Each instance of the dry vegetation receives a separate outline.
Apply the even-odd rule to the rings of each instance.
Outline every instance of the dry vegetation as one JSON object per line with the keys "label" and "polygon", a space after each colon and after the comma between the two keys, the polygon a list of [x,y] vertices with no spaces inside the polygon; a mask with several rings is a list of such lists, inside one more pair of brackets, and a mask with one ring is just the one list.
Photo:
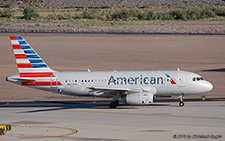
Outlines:
{"label": "dry vegetation", "polygon": [[[80,32],[90,32],[125,33],[200,33],[221,34],[225,34],[225,6],[224,8],[225,1],[221,0],[201,1],[193,0],[187,1],[181,0],[174,1],[170,0],[164,1],[153,0],[149,1],[143,1],[137,4],[133,0],[117,2],[117,0],[107,1],[101,0],[95,1],[89,0],[89,4],[85,0],[79,1],[71,1],[67,0],[63,1],[51,0],[53,1],[45,0],[23,0],[19,1],[13,0],[10,1],[0,0],[0,32]],[[166,1],[170,4],[165,4]]]}

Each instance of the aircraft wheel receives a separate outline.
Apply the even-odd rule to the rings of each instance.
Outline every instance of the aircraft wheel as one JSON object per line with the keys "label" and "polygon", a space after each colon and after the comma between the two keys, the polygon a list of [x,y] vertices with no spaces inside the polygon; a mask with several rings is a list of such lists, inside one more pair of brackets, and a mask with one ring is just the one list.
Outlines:
{"label": "aircraft wheel", "polygon": [[185,106],[184,105],[184,102],[180,102],[179,105],[181,107]]}
{"label": "aircraft wheel", "polygon": [[116,108],[117,107],[117,103],[115,102],[111,102],[110,104],[110,108]]}
{"label": "aircraft wheel", "polygon": [[119,101],[117,100],[114,102],[116,105],[117,107],[119,105]]}

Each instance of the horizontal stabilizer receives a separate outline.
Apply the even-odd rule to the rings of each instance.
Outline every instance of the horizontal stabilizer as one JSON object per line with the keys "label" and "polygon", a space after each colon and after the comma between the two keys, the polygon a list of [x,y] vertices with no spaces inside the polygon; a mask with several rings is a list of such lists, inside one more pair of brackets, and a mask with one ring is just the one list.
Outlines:
{"label": "horizontal stabilizer", "polygon": [[15,80],[26,82],[32,82],[37,80],[34,78],[12,78]]}

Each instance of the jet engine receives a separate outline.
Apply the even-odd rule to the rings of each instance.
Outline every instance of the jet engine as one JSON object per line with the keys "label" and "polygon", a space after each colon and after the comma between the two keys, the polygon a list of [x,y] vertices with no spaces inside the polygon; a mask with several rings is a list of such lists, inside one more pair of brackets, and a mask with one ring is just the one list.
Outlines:
{"label": "jet engine", "polygon": [[141,92],[143,93],[138,93],[128,94],[124,96],[121,98],[123,103],[138,105],[143,105],[152,104],[153,102],[153,94],[148,92],[149,93],[145,92]]}

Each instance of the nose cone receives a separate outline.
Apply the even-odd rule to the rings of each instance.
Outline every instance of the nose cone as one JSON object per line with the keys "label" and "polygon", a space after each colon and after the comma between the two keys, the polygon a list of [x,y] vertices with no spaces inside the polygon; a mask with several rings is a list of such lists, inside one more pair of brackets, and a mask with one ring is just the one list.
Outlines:
{"label": "nose cone", "polygon": [[203,91],[208,92],[212,90],[213,88],[213,86],[210,82],[206,81],[202,84],[202,87]]}

